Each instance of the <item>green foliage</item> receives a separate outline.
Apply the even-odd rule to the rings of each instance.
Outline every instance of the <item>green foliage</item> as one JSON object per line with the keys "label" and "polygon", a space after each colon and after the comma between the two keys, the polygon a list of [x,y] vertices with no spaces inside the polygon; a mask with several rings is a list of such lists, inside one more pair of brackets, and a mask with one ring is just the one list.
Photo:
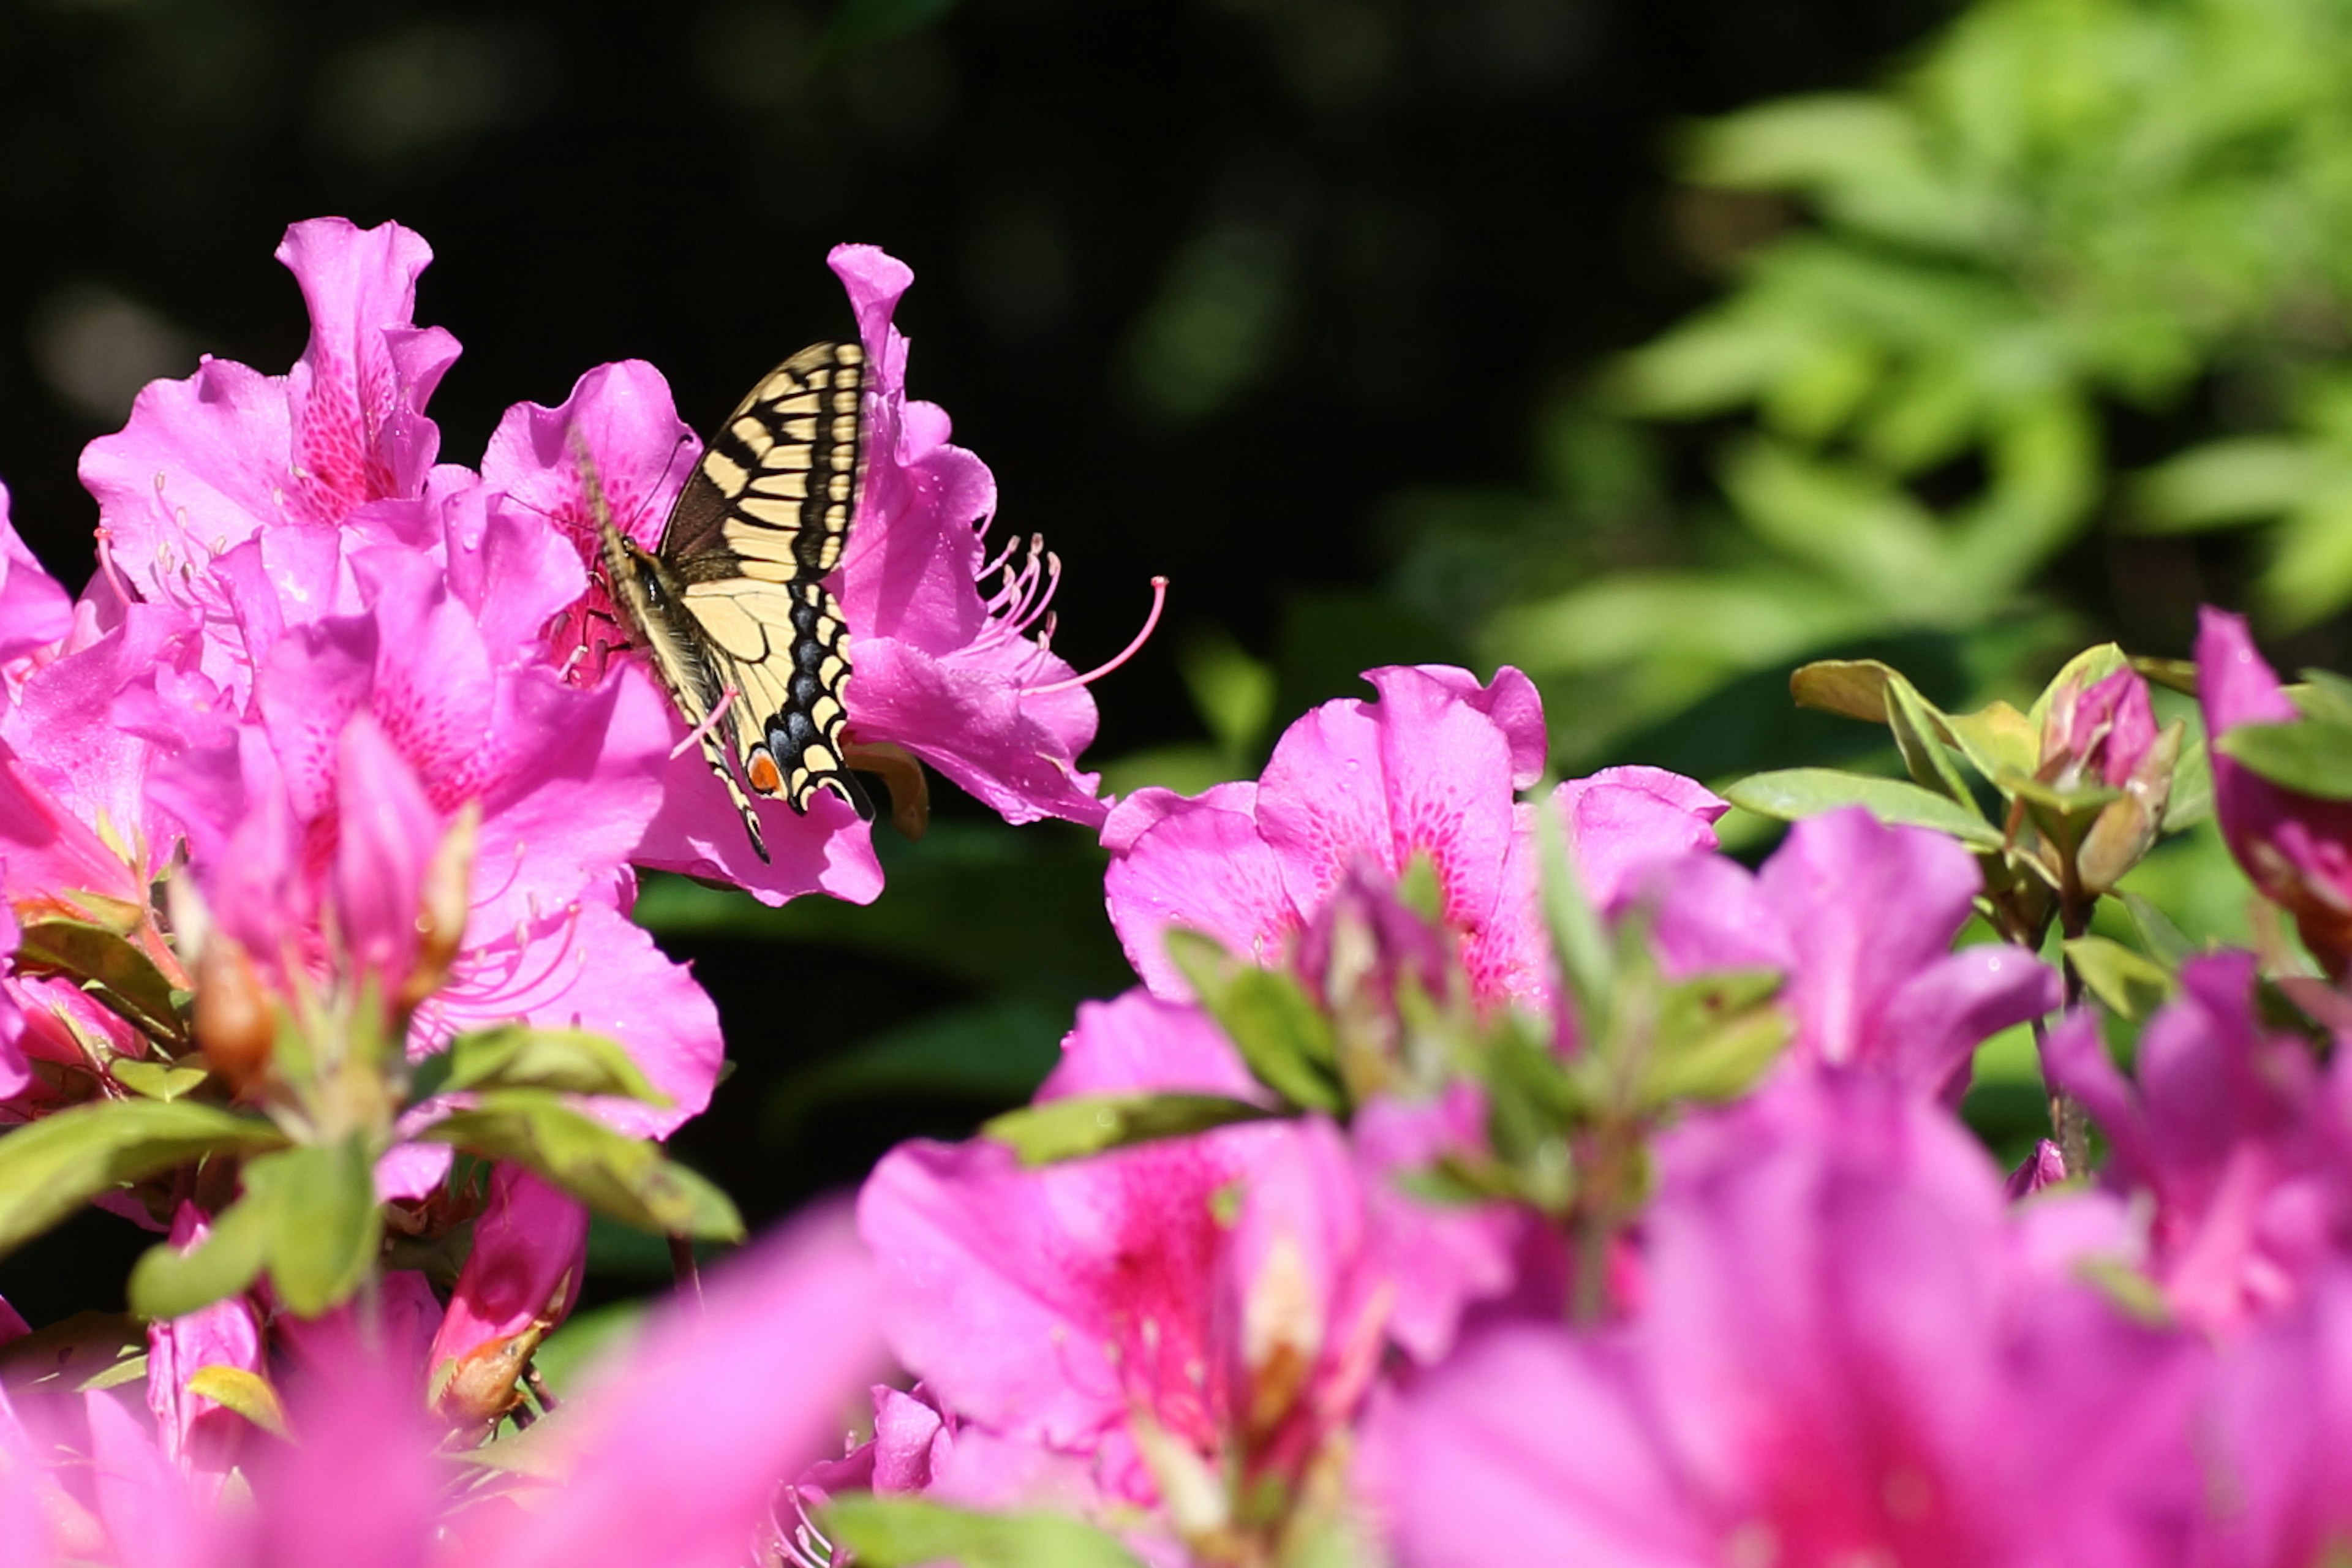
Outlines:
{"label": "green foliage", "polygon": [[[1725,683],[1874,637],[1942,634],[1962,647],[1975,701],[2063,635],[2035,596],[2056,555],[2100,516],[2174,531],[2272,522],[2258,594],[2273,626],[2302,626],[2352,604],[2352,374],[2341,318],[2352,277],[2352,12],[2331,0],[1979,0],[1877,89],[1780,100],[1690,129],[1682,146],[1686,247],[1731,278],[1724,295],[1632,353],[1538,424],[1535,495],[1422,494],[1400,500],[1400,590],[1475,627],[1482,659],[1521,665],[1554,697],[1555,748],[1574,766],[1611,759]],[[1675,509],[1648,426],[1709,426],[1716,500]],[[2140,476],[2120,472],[2104,435],[2118,407],[2165,415],[2185,449]],[[1706,247],[1726,214],[1756,240],[1737,253]],[[1706,771],[1717,776],[1784,760],[1749,753]],[[2218,415],[2177,417],[2200,388]]]}
{"label": "green foliage", "polygon": [[664,1156],[657,1145],[628,1137],[568,1106],[558,1095],[537,1089],[509,1089],[482,1092],[469,1109],[455,1111],[418,1134],[481,1156],[514,1161],[613,1218],[639,1229],[734,1241],[744,1235],[742,1221],[726,1195],[699,1175]]}
{"label": "green foliage", "polygon": [[186,1100],[164,1101],[143,1100],[92,1102],[65,1110],[0,1136],[0,1254],[13,1249],[73,1214],[89,1200],[132,1182],[208,1156],[264,1151],[285,1144],[284,1133],[269,1122]]}
{"label": "green foliage", "polygon": [[1115,1538],[1066,1514],[1040,1511],[994,1514],[955,1508],[920,1498],[850,1494],[835,1499],[822,1512],[822,1526],[835,1542],[874,1568],[912,1568],[916,1564],[952,1561],[971,1568],[1139,1568],[1138,1561]]}
{"label": "green foliage", "polygon": [[620,1096],[653,1104],[668,1104],[667,1099],[654,1089],[624,1047],[608,1037],[582,1030],[540,1029],[517,1023],[457,1036],[446,1051],[421,1063],[412,1089],[418,1099],[435,1093],[496,1088],[531,1088],[581,1094]]}
{"label": "green foliage", "polygon": [[1150,1141],[1186,1136],[1223,1126],[1265,1119],[1277,1114],[1260,1106],[1217,1095],[1172,1092],[1074,1096],[1024,1107],[992,1118],[982,1127],[982,1135],[1011,1148],[1024,1164],[1035,1166],[1088,1156]]}
{"label": "green foliage", "polygon": [[1169,954],[1186,975],[1202,1006],[1225,1033],[1254,1076],[1288,1103],[1300,1109],[1338,1111],[1346,1102],[1339,1079],[1337,1039],[1330,1020],[1291,975],[1230,956],[1213,939],[1178,929],[1168,933]]}

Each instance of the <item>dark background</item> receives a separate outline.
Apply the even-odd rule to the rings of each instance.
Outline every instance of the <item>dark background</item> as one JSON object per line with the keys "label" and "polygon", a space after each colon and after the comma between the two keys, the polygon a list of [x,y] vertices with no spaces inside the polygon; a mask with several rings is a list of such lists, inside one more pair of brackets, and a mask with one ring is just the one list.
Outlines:
{"label": "dark background", "polygon": [[[1083,668],[1128,638],[1157,571],[1174,578],[1168,628],[1137,663],[1098,686],[1104,757],[1201,738],[1171,652],[1216,627],[1260,656],[1318,605],[1328,673],[1285,679],[1277,725],[1370,663],[1445,653],[1450,634],[1383,600],[1385,502],[1417,487],[1521,483],[1537,406],[1706,296],[1664,170],[1671,126],[1775,94],[1860,82],[1945,14],[1927,0],[1203,0],[1183,5],[1020,0],[323,6],[238,0],[56,0],[0,14],[0,463],[19,531],[69,584],[88,574],[94,509],[73,475],[81,444],[119,426],[142,381],[188,373],[201,351],[282,372],[306,335],[299,294],[269,254],[287,223],[328,213],[414,226],[436,247],[417,317],[454,331],[466,352],[433,402],[446,460],[469,462],[509,403],[558,403],[581,371],[627,355],[659,365],[690,423],[709,424],[779,354],[851,324],[823,256],[841,239],[879,242],[913,266],[911,391],[942,404],[1000,480],[1003,527],[1044,532],[1066,566],[1056,645]],[[1045,826],[1010,841],[960,803],[943,803],[941,832],[895,855],[893,885],[876,910],[738,917],[677,889],[656,926],[719,996],[739,1069],[678,1144],[760,1219],[850,1180],[908,1130],[958,1133],[1045,1060],[1075,998],[1125,984],[1085,836]],[[0,1285],[36,1321],[115,1290],[142,1237],[96,1215],[7,1263]],[[824,1088],[810,1072],[877,1035],[931,1050],[932,1077]],[[608,1290],[644,1251],[599,1242]]]}

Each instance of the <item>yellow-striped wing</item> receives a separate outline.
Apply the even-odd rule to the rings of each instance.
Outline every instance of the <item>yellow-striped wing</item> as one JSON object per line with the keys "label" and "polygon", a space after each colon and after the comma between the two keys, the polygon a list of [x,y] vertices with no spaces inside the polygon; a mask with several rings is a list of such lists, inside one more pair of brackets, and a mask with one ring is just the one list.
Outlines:
{"label": "yellow-striped wing", "polygon": [[706,757],[726,784],[763,860],[768,854],[744,784],[803,811],[818,790],[830,790],[870,817],[873,808],[844,762],[842,740],[851,668],[848,635],[840,606],[823,581],[839,562],[863,489],[865,354],[856,344],[818,343],[798,353],[764,376],[710,438],[651,553],[621,536],[591,485],[614,598],[628,615],[679,711],[698,732]]}

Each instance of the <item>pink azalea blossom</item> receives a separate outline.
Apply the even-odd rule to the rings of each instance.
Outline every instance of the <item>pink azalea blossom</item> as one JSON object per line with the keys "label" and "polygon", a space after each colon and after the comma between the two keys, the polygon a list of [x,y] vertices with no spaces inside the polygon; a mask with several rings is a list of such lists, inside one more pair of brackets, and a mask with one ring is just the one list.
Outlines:
{"label": "pink azalea blossom", "polygon": [[[1258,782],[1221,784],[1194,798],[1147,788],[1118,803],[1102,831],[1113,858],[1105,887],[1113,921],[1136,971],[1158,994],[1181,999],[1191,993],[1164,950],[1170,927],[1201,931],[1260,963],[1284,963],[1336,889],[1362,868],[1392,882],[1423,857],[1435,868],[1445,924],[1455,933],[1475,995],[1484,1003],[1542,998],[1548,951],[1537,897],[1532,809],[1515,798],[1538,780],[1547,752],[1539,698],[1522,674],[1507,667],[1485,688],[1465,671],[1444,667],[1393,668],[1368,672],[1378,700],[1327,702],[1285,731]],[[1728,807],[1693,783],[1659,770],[1622,768],[1564,784],[1554,794],[1595,902],[1609,902],[1633,867],[1715,845],[1708,824]]]}
{"label": "pink azalea blossom", "polygon": [[[839,246],[830,257],[855,309],[869,362],[867,472],[864,498],[835,582],[851,635],[850,741],[903,746],[1013,823],[1054,816],[1098,825],[1106,808],[1075,759],[1093,736],[1096,711],[1085,684],[1036,632],[1059,568],[1034,545],[988,558],[984,538],[995,507],[994,481],[977,456],[950,444],[945,412],[906,396],[907,342],[890,319],[913,274],[874,247]],[[657,372],[635,361],[591,370],[560,407],[517,405],[492,438],[483,466],[485,484],[553,524],[587,564],[599,561],[597,535],[577,450],[589,452],[616,525],[650,550],[700,451]],[[758,862],[729,799],[694,747],[686,749],[667,774],[662,807],[638,852],[639,863],[730,880],[772,903],[812,890],[866,902],[881,887],[865,825],[840,801],[821,795],[803,818],[777,802],[758,806],[774,864]],[[548,657],[579,680],[594,682],[625,640],[625,619],[598,580],[548,626]]]}
{"label": "pink azalea blossom", "polygon": [[0,1397],[0,1542],[12,1564],[69,1561],[126,1568],[730,1568],[765,1558],[781,1538],[776,1510],[786,1483],[836,1435],[840,1411],[877,1364],[872,1271],[842,1215],[822,1215],[797,1223],[718,1274],[703,1305],[683,1303],[658,1316],[610,1377],[567,1401],[561,1427],[536,1446],[530,1473],[493,1488],[450,1488],[452,1470],[403,1363],[384,1358],[357,1325],[314,1325],[314,1342],[289,1381],[288,1409],[296,1442],[250,1441],[241,1468],[252,1486],[249,1502],[214,1508],[170,1464],[152,1430],[108,1394],[89,1394],[77,1410],[79,1430],[52,1420],[21,1420]]}
{"label": "pink azalea blossom", "polygon": [[2129,1320],[2093,1290],[2035,1262],[2003,1204],[2000,1175],[1949,1118],[1892,1084],[1854,1078],[1792,1081],[1752,1104],[1678,1131],[1663,1154],[1664,1186],[1646,1225],[1650,1305],[1626,1330],[1584,1340],[1555,1326],[1515,1326],[1482,1337],[1406,1395],[1381,1446],[1391,1489],[1381,1500],[1406,1568],[1581,1562],[1641,1564],[2117,1564],[2168,1562],[2196,1500],[2188,1405],[2200,1363],[2194,1344]]}
{"label": "pink azalea blossom", "polygon": [[[282,378],[209,357],[189,379],[152,383],[141,393],[124,431],[91,443],[82,459],[81,479],[100,503],[105,553],[142,599],[181,605],[212,620],[226,616],[252,586],[212,570],[224,554],[266,532],[276,537],[251,558],[266,573],[281,575],[364,507],[420,493],[437,451],[438,434],[423,407],[459,350],[446,331],[413,325],[415,281],[432,256],[422,237],[392,223],[363,230],[339,217],[294,224],[276,253],[300,286],[311,320],[311,336],[301,360]],[[233,660],[207,661],[207,674],[232,689],[240,684]],[[311,591],[337,586],[331,573],[308,584]]]}
{"label": "pink azalea blossom", "polygon": [[1992,1034],[2058,1007],[2062,994],[2056,973],[2031,954],[2004,943],[1950,950],[1980,883],[1974,859],[1951,839],[1928,830],[1884,825],[1856,806],[1801,821],[1753,877],[1727,858],[1686,858],[1661,875],[1655,931],[1662,957],[1676,975],[1744,967],[1777,968],[1789,977],[1784,996],[1798,1024],[1790,1059],[1811,1066],[1883,1072],[1956,1103],[1966,1086],[1973,1047]]}
{"label": "pink azalea blossom", "polygon": [[9,499],[5,486],[0,486],[0,670],[13,677],[5,682],[11,695],[18,682],[13,676],[37,656],[64,639],[72,623],[71,597],[45,570],[17,533],[8,515]]}
{"label": "pink azalea blossom", "polygon": [[475,1226],[474,1239],[430,1352],[436,1409],[454,1422],[486,1425],[504,1413],[513,1400],[516,1379],[541,1339],[567,1317],[579,1294],[586,1266],[589,1215],[583,1204],[516,1166],[500,1163],[492,1174],[488,1201]]}
{"label": "pink azalea blossom", "polygon": [[2352,1242],[2352,1128],[2347,1127],[2343,1058],[2323,1068],[2301,1039],[2264,1032],[2254,1010],[2252,956],[2228,953],[2189,962],[2182,970],[2180,995],[2151,1022],[2139,1045],[2135,1081],[2126,1081],[2107,1057],[2094,1019],[2082,1016],[2051,1035],[2042,1052],[2049,1080],[2079,1099],[2110,1141],[2109,1185],[2153,1198],[2152,1265],[2169,1302],[2185,1321],[2217,1331],[2235,1329],[2300,1297],[2309,1280]]}
{"label": "pink azalea blossom", "polygon": [[[618,912],[635,886],[626,864],[659,792],[669,729],[659,698],[641,685],[613,683],[585,693],[566,687],[549,669],[503,665],[485,622],[423,558],[375,552],[362,562],[373,607],[362,615],[328,616],[278,634],[253,683],[250,717],[243,724],[194,726],[183,752],[160,772],[151,789],[187,827],[193,869],[225,929],[283,974],[340,962],[351,979],[372,968],[395,991],[415,952],[427,876],[462,807],[478,811],[461,933],[446,931],[447,976],[415,1013],[411,1054],[436,1049],[455,1031],[510,1020],[604,1028],[627,1045],[669,1105],[614,1109],[631,1129],[665,1132],[706,1105],[721,1052],[715,1013],[699,990]],[[343,951],[325,951],[331,927]]]}
{"label": "pink azalea blossom", "polygon": [[[243,1296],[231,1296],[183,1317],[154,1322],[149,1328],[147,1400],[166,1457],[189,1475],[216,1482],[236,1464],[251,1426],[245,1417],[187,1388],[188,1380],[204,1368],[217,1366],[251,1373],[264,1372],[259,1322]],[[183,1203],[175,1215],[169,1239],[173,1247],[188,1251],[205,1240],[210,1227],[194,1205]]]}
{"label": "pink azalea blossom", "polygon": [[[2270,783],[2216,748],[2210,756],[2216,813],[2231,853],[2263,895],[2291,913],[2308,949],[2339,982],[2352,970],[2352,803],[2316,799]],[[2301,715],[2255,647],[2243,617],[2208,607],[2201,611],[2197,650],[2200,701],[2209,735],[2217,740],[2244,724],[2294,722]]]}
{"label": "pink azalea blossom", "polygon": [[2330,1260],[2302,1301],[2223,1347],[2212,1379],[2205,1421],[2210,1472],[2204,1490],[2211,1502],[2200,1533],[2198,1563],[2210,1568],[2310,1568],[2328,1562],[2352,1537],[2352,1271],[2340,1256]]}
{"label": "pink azalea blossom", "polygon": [[[897,1354],[962,1423],[936,1489],[971,1500],[1022,1501],[1075,1471],[1099,1502],[1153,1508],[1160,1530],[1196,1538],[1234,1526],[1234,1499],[1257,1485],[1295,1486],[1329,1454],[1360,1409],[1376,1366],[1392,1290],[1374,1266],[1355,1168],[1335,1127],[1313,1120],[1241,1126],[1034,1171],[1021,1169],[1001,1145],[910,1143],[884,1159],[860,1197],[860,1225],[881,1268],[885,1331]],[[1254,1093],[1229,1047],[1196,1012],[1137,993],[1086,1009],[1040,1099],[1147,1088]]]}

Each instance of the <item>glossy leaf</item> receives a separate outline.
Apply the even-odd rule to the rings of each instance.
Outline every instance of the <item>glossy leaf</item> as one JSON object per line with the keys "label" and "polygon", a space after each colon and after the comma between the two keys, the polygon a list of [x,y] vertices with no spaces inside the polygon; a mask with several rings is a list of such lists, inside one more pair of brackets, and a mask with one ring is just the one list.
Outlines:
{"label": "glossy leaf", "polygon": [[1169,952],[1192,984],[1203,1007],[1227,1035],[1253,1075],[1288,1102],[1305,1109],[1337,1111],[1345,1104],[1336,1076],[1337,1047],[1330,1023],[1295,979],[1284,973],[1234,961],[1213,939],[1178,929],[1168,933]]}
{"label": "glossy leaf", "polygon": [[198,1102],[137,1100],[94,1102],[70,1108],[0,1135],[0,1255],[76,1213],[89,1200],[123,1184],[212,1154],[254,1152],[283,1146],[285,1136],[271,1123]]}
{"label": "glossy leaf", "polygon": [[2125,945],[2095,934],[2065,942],[2063,953],[2085,985],[2108,1008],[2123,1017],[2136,1021],[2146,1018],[2178,989],[2174,975],[2162,965]]}
{"label": "glossy leaf", "polygon": [[989,1513],[958,1508],[912,1496],[879,1496],[868,1493],[838,1496],[822,1510],[824,1532],[866,1568],[912,1568],[918,1564],[952,1561],[967,1568],[1142,1568],[1139,1561],[1114,1536],[1066,1514],[1039,1511]]}
{"label": "glossy leaf", "polygon": [[299,1316],[316,1317],[348,1298],[360,1285],[377,1258],[383,1233],[382,1216],[373,1188],[373,1162],[362,1141],[352,1138],[328,1144],[303,1146],[253,1162],[245,1173],[247,1193],[263,1200],[268,1222],[268,1268],[272,1285],[285,1304]]}
{"label": "glossy leaf", "polygon": [[109,1064],[109,1073],[125,1088],[147,1099],[166,1101],[177,1100],[205,1081],[210,1074],[202,1065],[185,1065],[122,1058]]}
{"label": "glossy leaf", "polygon": [[151,957],[121,933],[97,922],[48,917],[24,924],[16,963],[23,971],[60,973],[88,984],[103,1003],[152,1038],[183,1045],[189,1038],[174,1005],[173,989]]}
{"label": "glossy leaf", "polygon": [[1790,678],[1790,695],[1799,706],[1877,724],[1887,722],[1886,692],[1891,682],[1902,678],[1889,666],[1878,659],[1858,660],[1820,660],[1800,667]]}
{"label": "glossy leaf", "polygon": [[1270,1118],[1281,1114],[1248,1102],[1213,1095],[1181,1093],[1133,1093],[1071,1097],[1026,1107],[992,1118],[982,1126],[982,1135],[1013,1149],[1024,1165],[1036,1166],[1080,1158],[1154,1140],[1187,1136],[1219,1127]]}
{"label": "glossy leaf", "polygon": [[1861,805],[1885,823],[1926,827],[1946,833],[1976,848],[1999,848],[2002,836],[1975,810],[1909,782],[1815,768],[1799,768],[1754,774],[1728,787],[1724,794],[1735,805],[1768,816],[1792,822],[1850,805]]}
{"label": "glossy leaf", "polygon": [[529,1089],[484,1091],[471,1108],[453,1112],[417,1135],[489,1158],[513,1160],[623,1224],[650,1231],[730,1241],[743,1236],[742,1221],[729,1198],[705,1178],[667,1158],[656,1145],[625,1136],[571,1108],[551,1093]]}
{"label": "glossy leaf", "polygon": [[253,1371],[226,1365],[212,1365],[200,1368],[186,1380],[186,1391],[211,1400],[240,1415],[258,1427],[281,1440],[291,1440],[292,1435],[283,1406],[270,1384]]}
{"label": "glossy leaf", "polygon": [[531,1088],[583,1094],[619,1096],[665,1105],[668,1099],[655,1089],[622,1046],[606,1037],[583,1030],[548,1029],[512,1024],[457,1036],[446,1051],[420,1064],[415,1089],[416,1096],[481,1089]]}
{"label": "glossy leaf", "polygon": [[214,1219],[205,1240],[184,1253],[168,1242],[159,1242],[142,1254],[131,1270],[127,1286],[127,1300],[134,1312],[153,1321],[183,1316],[247,1289],[266,1267],[278,1217],[267,1185],[251,1190]]}
{"label": "glossy leaf", "polygon": [[2352,800],[2352,728],[2308,721],[2242,726],[2219,738],[2221,752],[2261,776],[2285,788],[2322,799]]}

